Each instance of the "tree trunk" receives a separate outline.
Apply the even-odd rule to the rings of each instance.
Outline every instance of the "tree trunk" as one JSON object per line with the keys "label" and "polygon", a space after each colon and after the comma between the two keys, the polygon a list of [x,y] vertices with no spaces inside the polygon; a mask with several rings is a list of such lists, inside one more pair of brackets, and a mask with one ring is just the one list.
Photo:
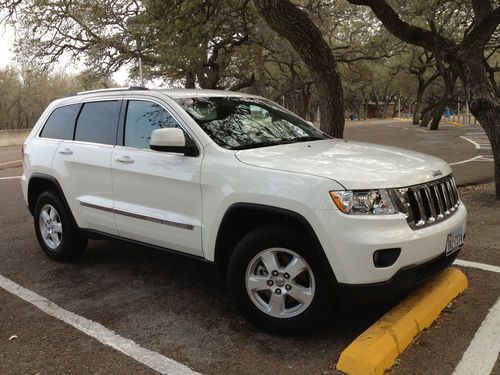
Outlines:
{"label": "tree trunk", "polygon": [[385,97],[382,109],[382,119],[386,119],[387,110],[388,104],[388,99],[389,101],[388,97]]}
{"label": "tree trunk", "polygon": [[195,81],[196,77],[195,76],[191,70],[187,70],[185,74],[185,88],[188,89],[194,89],[195,87]]}
{"label": "tree trunk", "polygon": [[422,112],[420,122],[420,127],[427,127],[433,116],[435,109],[441,105],[441,101],[432,104],[425,108]]}
{"label": "tree trunk", "polygon": [[500,200],[500,104],[493,88],[487,78],[480,51],[472,51],[461,58],[461,67],[460,76],[468,89],[470,108],[471,111],[485,131],[491,144],[494,161],[496,192],[496,198]]}
{"label": "tree trunk", "polygon": [[253,0],[259,13],[271,28],[281,36],[287,39],[304,62],[307,67],[315,85],[319,101],[321,116],[320,129],[335,137],[343,137],[344,123],[344,106],[342,85],[340,76],[337,71],[336,62],[330,47],[323,38],[321,31],[311,20],[307,14],[288,0]]}
{"label": "tree trunk", "polygon": [[435,72],[430,78],[426,80],[423,77],[423,72],[421,76],[418,76],[418,82],[416,102],[416,109],[414,115],[413,122],[414,126],[418,124],[420,120],[422,115],[421,111],[423,98],[424,98],[424,94],[428,86],[439,76],[439,72]]}
{"label": "tree trunk", "polygon": [[431,120],[432,119],[433,109],[429,109],[429,110],[423,112],[420,120],[420,124],[419,127],[426,128]]}
{"label": "tree trunk", "polygon": [[416,101],[416,106],[413,118],[413,125],[418,125],[420,121],[421,116],[422,104],[423,99],[425,90],[425,83],[423,79],[419,79],[419,84],[418,82]]}
{"label": "tree trunk", "polygon": [[433,111],[432,118],[432,119],[429,130],[437,130],[439,126],[439,124],[442,118],[443,113],[447,106],[449,101],[446,99],[439,103],[441,104]]}
{"label": "tree trunk", "polygon": [[440,100],[435,105],[431,113],[432,121],[430,126],[430,130],[437,130],[442,117],[443,113],[453,96],[454,91],[457,78],[456,72],[451,69],[447,71],[439,58],[438,57],[437,65],[445,84],[442,96]]}

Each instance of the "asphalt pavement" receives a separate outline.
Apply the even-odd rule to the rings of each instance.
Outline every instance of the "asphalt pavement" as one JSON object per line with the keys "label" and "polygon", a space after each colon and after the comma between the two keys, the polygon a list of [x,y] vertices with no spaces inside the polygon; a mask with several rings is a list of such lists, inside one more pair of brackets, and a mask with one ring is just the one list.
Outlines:
{"label": "asphalt pavement", "polygon": [[[494,178],[493,159],[490,147],[485,143],[486,135],[480,126],[459,126],[442,124],[437,131],[431,131],[412,125],[407,121],[368,120],[362,121],[347,122],[344,135],[346,139],[375,143],[400,147],[429,154],[440,158],[451,164],[456,182],[460,186],[472,184],[491,182]],[[470,141],[477,141],[483,143],[478,148]]]}
{"label": "asphalt pavement", "polygon": [[[338,311],[321,330],[299,338],[282,338],[262,333],[248,324],[236,311],[223,284],[212,266],[188,258],[109,241],[90,241],[87,253],[72,263],[57,263],[46,258],[39,248],[34,234],[32,218],[24,204],[18,179],[3,179],[21,175],[21,168],[4,163],[20,159],[20,148],[0,149],[0,275],[48,299],[62,308],[101,325],[145,348],[188,366],[195,371],[206,374],[334,374],[336,362],[342,350],[355,338],[397,302],[359,306],[345,312]],[[110,347],[0,288],[0,374],[90,374],[143,374],[156,372],[127,355]],[[458,185],[471,185],[460,188],[461,197],[470,211],[466,243],[459,256],[462,260],[500,266],[499,203],[495,201],[493,193],[493,163],[487,159],[491,152],[461,138],[477,128],[445,127],[431,134],[402,122],[374,122],[364,124],[347,124],[345,138],[395,145],[432,154],[454,163],[484,156],[485,160],[476,159],[452,166]],[[469,287],[465,294],[452,303],[433,326],[421,335],[399,359],[391,374],[450,374],[460,361],[481,323],[500,294],[500,274],[475,268],[462,268],[469,280]],[[500,373],[498,360],[493,373]]]}

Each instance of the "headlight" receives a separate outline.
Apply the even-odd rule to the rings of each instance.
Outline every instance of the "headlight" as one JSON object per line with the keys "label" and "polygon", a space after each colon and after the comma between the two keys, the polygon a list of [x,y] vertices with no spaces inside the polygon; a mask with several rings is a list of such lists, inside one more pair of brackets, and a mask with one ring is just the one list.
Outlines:
{"label": "headlight", "polygon": [[375,214],[379,215],[388,214],[394,214],[400,212],[391,197],[395,195],[391,190],[381,189],[378,190],[352,191],[332,191],[330,194],[335,204],[343,213],[350,214],[356,214],[360,215]]}

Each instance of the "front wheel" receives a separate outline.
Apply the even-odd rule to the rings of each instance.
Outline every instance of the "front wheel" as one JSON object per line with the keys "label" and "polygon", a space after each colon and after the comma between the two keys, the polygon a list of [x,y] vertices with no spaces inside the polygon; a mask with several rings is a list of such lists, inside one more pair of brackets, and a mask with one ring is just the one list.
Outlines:
{"label": "front wheel", "polygon": [[257,228],[248,234],[238,243],[230,260],[228,272],[228,287],[233,298],[244,316],[253,324],[270,332],[285,335],[297,335],[312,329],[323,321],[330,313],[334,296],[330,279],[318,251],[303,233],[285,228],[280,225],[271,225]]}
{"label": "front wheel", "polygon": [[39,196],[36,202],[34,212],[34,225],[38,241],[43,251],[52,259],[60,261],[69,261],[81,255],[84,251],[87,244],[87,240],[79,235],[77,228],[75,228],[71,220],[70,214],[59,197],[53,191],[46,191]]}

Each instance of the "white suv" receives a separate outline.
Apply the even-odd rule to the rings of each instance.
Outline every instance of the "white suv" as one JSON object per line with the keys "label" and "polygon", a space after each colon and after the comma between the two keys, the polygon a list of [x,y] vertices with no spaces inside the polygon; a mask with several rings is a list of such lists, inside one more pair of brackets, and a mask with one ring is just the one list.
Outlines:
{"label": "white suv", "polygon": [[240,93],[220,91],[128,88],[87,92],[54,101],[44,112],[23,146],[24,168],[22,187],[25,200],[34,217],[36,235],[44,252],[52,259],[69,260],[83,253],[89,238],[117,238],[187,255],[215,263],[226,279],[230,293],[244,316],[252,323],[267,330],[283,334],[297,334],[320,322],[344,301],[364,301],[392,297],[411,288],[439,272],[453,262],[463,243],[467,210],[460,201],[449,165],[440,159],[408,150],[331,138],[284,108],[264,98]]}

